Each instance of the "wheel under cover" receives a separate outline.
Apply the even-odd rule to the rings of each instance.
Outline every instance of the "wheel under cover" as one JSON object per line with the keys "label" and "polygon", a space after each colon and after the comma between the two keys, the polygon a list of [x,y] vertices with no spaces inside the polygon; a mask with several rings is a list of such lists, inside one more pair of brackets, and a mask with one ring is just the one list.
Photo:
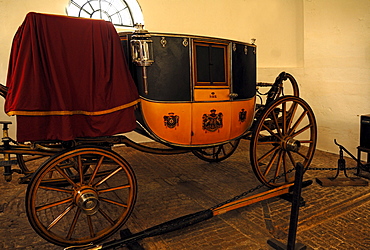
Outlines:
{"label": "wheel under cover", "polygon": [[237,148],[239,144],[240,140],[241,139],[236,139],[220,145],[212,147],[197,149],[198,150],[193,150],[192,153],[200,159],[209,162],[219,162],[224,160],[231,156]]}
{"label": "wheel under cover", "polygon": [[26,194],[26,211],[30,224],[39,235],[48,241],[61,246],[78,245],[102,241],[113,234],[126,222],[132,211],[136,200],[137,186],[135,175],[129,164],[118,154],[110,150],[94,146],[84,146],[65,151],[50,158],[40,166],[29,183]]}
{"label": "wheel under cover", "polygon": [[294,181],[294,171],[292,171],[298,162],[302,163],[305,169],[308,167],[313,157],[316,146],[317,136],[317,127],[314,113],[308,104],[300,98],[295,96],[285,96],[278,99],[266,107],[256,122],[251,140],[250,153],[250,158],[253,170],[257,178],[265,185],[271,187],[277,187]]}

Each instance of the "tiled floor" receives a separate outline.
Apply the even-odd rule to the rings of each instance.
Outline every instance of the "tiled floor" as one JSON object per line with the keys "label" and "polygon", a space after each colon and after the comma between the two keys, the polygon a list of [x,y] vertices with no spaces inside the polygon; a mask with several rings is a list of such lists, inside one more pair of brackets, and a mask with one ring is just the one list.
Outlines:
{"label": "tiled floor", "polygon": [[[127,160],[135,171],[138,183],[138,197],[133,213],[124,227],[134,233],[178,217],[207,209],[221,202],[260,185],[252,170],[249,161],[249,141],[244,140],[230,158],[220,163],[208,163],[199,159],[191,153],[176,155],[153,155],[125,147],[118,147],[114,149]],[[370,195],[368,186],[353,186],[323,187],[316,183],[315,178],[333,177],[336,171],[310,170],[304,174],[304,180],[314,180],[313,184],[303,190],[302,195],[306,203],[300,210],[297,240],[311,249],[370,249],[370,234],[368,230],[370,223]],[[144,249],[203,249],[271,249],[267,242],[271,238],[286,243],[288,233],[291,203],[279,198],[272,199],[234,210],[189,227],[162,235],[144,239],[139,242]],[[25,192],[26,186],[17,184],[16,177],[11,183],[0,182],[1,193],[0,212],[0,249],[63,249],[45,241],[34,232],[28,222],[24,207]],[[311,166],[315,168],[331,168],[337,165],[338,155],[317,150]],[[347,158],[347,167],[354,167],[355,163]],[[265,186],[252,193],[259,193],[268,190]],[[120,237],[118,233],[109,240]],[[156,143],[149,143],[150,147]]]}

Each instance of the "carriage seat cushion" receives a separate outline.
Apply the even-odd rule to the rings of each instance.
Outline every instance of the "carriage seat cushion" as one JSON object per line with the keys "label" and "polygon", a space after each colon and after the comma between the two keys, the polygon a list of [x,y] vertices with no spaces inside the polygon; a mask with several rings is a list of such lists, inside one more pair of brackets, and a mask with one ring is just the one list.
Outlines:
{"label": "carriage seat cushion", "polygon": [[8,92],[5,103],[5,112],[9,115],[17,115],[17,140],[21,142],[26,141],[49,140],[72,140],[77,137],[91,137],[104,136],[131,131],[135,128],[134,106],[138,101],[138,93],[127,66],[119,37],[113,25],[105,21],[36,13],[28,13],[23,23],[14,36],[11,52],[7,78]]}

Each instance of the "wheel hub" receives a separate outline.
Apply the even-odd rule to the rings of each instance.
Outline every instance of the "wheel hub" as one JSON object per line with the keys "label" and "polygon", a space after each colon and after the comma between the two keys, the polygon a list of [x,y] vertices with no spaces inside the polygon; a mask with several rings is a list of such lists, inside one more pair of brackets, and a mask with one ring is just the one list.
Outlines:
{"label": "wheel hub", "polygon": [[83,186],[76,191],[75,196],[75,202],[81,209],[85,214],[92,215],[96,213],[98,211],[99,207],[99,200],[98,195],[96,191],[90,187],[86,186]]}
{"label": "wheel hub", "polygon": [[301,145],[300,141],[296,140],[292,138],[288,138],[282,141],[282,145],[285,150],[294,152],[298,152],[301,146]]}

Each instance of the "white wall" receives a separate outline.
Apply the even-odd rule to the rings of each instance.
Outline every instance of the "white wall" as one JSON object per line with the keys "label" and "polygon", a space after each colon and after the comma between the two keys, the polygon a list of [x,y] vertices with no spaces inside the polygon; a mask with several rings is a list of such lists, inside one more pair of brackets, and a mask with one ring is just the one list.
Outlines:
{"label": "white wall", "polygon": [[[339,152],[333,142],[334,138],[353,152],[359,143],[359,114],[370,114],[370,104],[368,100],[370,92],[370,0],[350,1],[346,0],[247,0],[139,0],[145,18],[145,26],[149,31],[194,34],[227,38],[249,42],[251,38],[256,38],[258,61],[258,81],[273,81],[282,70],[293,74],[299,82],[302,97],[311,105],[316,114],[319,135],[318,148],[333,152]],[[31,11],[60,14],[65,14],[65,8],[68,4],[68,0],[14,0],[10,1],[0,0],[0,82],[5,83],[11,40],[26,14]],[[4,114],[0,112],[0,119],[8,119]]]}

